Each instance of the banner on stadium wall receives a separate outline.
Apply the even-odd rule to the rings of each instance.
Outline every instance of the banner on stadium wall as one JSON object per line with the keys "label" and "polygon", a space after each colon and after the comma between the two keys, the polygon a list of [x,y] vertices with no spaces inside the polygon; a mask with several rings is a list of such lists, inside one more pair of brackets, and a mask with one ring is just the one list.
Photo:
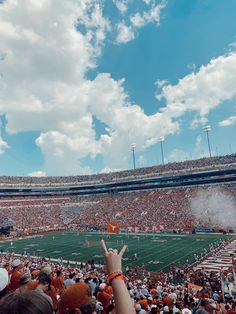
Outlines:
{"label": "banner on stadium wall", "polygon": [[119,224],[113,222],[109,222],[107,227],[107,231],[108,233],[112,233],[116,234],[120,233],[120,229]]}
{"label": "banner on stadium wall", "polygon": [[212,228],[193,228],[193,232],[199,233],[197,232],[204,233],[213,233],[214,231],[214,229]]}
{"label": "banner on stadium wall", "polygon": [[139,227],[126,227],[126,232],[129,233],[138,233],[142,231]]}

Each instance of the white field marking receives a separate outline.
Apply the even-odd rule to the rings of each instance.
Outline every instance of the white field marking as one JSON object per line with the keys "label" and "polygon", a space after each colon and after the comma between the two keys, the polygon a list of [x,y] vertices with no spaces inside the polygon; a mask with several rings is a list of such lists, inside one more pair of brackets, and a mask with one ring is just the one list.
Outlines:
{"label": "white field marking", "polygon": [[51,252],[53,253],[61,253],[63,251],[56,251],[58,250]]}
{"label": "white field marking", "polygon": [[[175,253],[180,251],[179,247],[177,250],[173,251],[170,252],[170,248],[166,247],[167,248],[162,251],[167,252],[169,253],[167,254],[162,255],[161,254],[160,259],[165,259],[169,256],[173,255]],[[139,258],[139,262],[143,261],[145,259],[150,256],[151,258],[154,254],[153,252],[149,254]],[[189,255],[189,254],[188,252],[187,254],[174,261],[175,262],[179,260],[184,257]],[[172,264],[174,262],[172,261],[168,264],[164,266],[166,267]],[[177,247],[176,245],[170,247],[173,248],[173,249]],[[189,253],[191,253],[195,252],[197,250],[194,250]],[[131,261],[130,264],[132,264],[136,261]],[[182,247],[181,250],[185,249],[186,248]],[[159,269],[161,270],[164,268]]]}
{"label": "white field marking", "polygon": [[70,255],[76,256],[81,255],[81,253],[77,253],[75,252]]}
{"label": "white field marking", "polygon": [[43,249],[37,249],[38,252],[43,252],[45,250]]}
{"label": "white field marking", "polygon": [[156,242],[161,243],[167,242],[167,240],[152,240],[152,242]]}
{"label": "white field marking", "polygon": [[124,261],[132,260],[130,258],[126,257],[121,259]]}
{"label": "white field marking", "polygon": [[34,247],[39,245],[37,244],[29,244],[25,246],[29,247]]}
{"label": "white field marking", "polygon": [[164,262],[156,260],[152,260],[148,262],[148,264],[152,264],[156,265]]}

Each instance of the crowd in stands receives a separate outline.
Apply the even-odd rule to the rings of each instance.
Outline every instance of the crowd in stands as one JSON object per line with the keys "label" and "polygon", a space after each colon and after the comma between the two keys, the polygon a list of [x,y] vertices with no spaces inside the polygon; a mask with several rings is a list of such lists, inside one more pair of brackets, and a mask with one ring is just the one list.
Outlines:
{"label": "crowd in stands", "polygon": [[117,223],[121,228],[136,227],[138,231],[155,231],[158,226],[166,230],[181,229],[197,227],[217,227],[215,226],[202,225],[206,222],[201,221],[195,217],[194,213],[191,209],[191,203],[199,191],[209,191],[213,194],[222,191],[232,196],[236,197],[236,192],[235,185],[222,186],[217,188],[211,186],[203,187],[174,188],[146,191],[135,191],[127,193],[117,193],[113,194],[82,196],[60,197],[18,198],[0,200],[0,223],[5,217],[13,224],[14,229],[25,231],[30,229],[37,230],[46,229],[69,228],[73,225],[79,230],[84,230],[92,228],[103,230],[107,228],[107,224],[111,221]]}
{"label": "crowd in stands", "polygon": [[0,176],[0,187],[42,187],[63,186],[86,185],[92,185],[100,183],[138,179],[149,177],[158,177],[167,174],[175,174],[184,173],[182,174],[193,173],[198,171],[219,170],[235,167],[236,163],[236,154],[232,154],[230,155],[213,157],[209,158],[202,158],[195,160],[189,160],[181,162],[174,162],[150,167],[138,168],[134,170],[127,170],[123,171],[90,175],[86,175],[55,177],[42,177]]}
{"label": "crowd in stands", "polygon": [[65,314],[63,313],[102,314],[110,313],[117,314],[178,314],[235,314],[236,288],[227,289],[227,283],[234,283],[233,268],[223,272],[214,272],[194,271],[190,268],[180,269],[173,265],[169,273],[165,274],[161,272],[153,275],[137,267],[130,269],[122,269],[121,260],[126,248],[124,246],[120,253],[113,249],[107,249],[103,241],[103,246],[106,268],[97,267],[92,261],[74,267],[57,262],[47,261],[43,258],[23,257],[17,257],[9,252],[0,252],[0,314],[17,313],[22,314],[35,313],[42,314],[53,313]]}
{"label": "crowd in stands", "polygon": [[[103,242],[103,248],[107,272],[102,268],[98,267],[91,261],[76,267],[60,262],[47,261],[43,258],[26,256],[17,257],[11,252],[0,252],[0,313],[7,314],[40,313],[101,314],[111,313],[122,314],[131,314],[135,313],[146,314],[236,314],[235,304],[236,300],[236,289],[234,294],[224,293],[222,282],[234,281],[232,274],[235,270],[231,269],[224,273],[206,272],[202,270],[194,271],[188,268],[182,270],[173,265],[170,272],[166,274],[161,272],[154,275],[138,267],[125,270],[121,268],[121,258],[126,248],[124,248],[121,255],[115,250],[108,251]],[[137,191],[99,195],[50,197],[45,195],[35,198],[0,198],[0,222],[6,219],[13,225],[14,230],[31,233],[62,228],[69,229],[73,226],[78,230],[87,230],[93,228],[100,230],[106,229],[109,222],[113,221],[123,228],[135,227],[140,231],[153,231],[156,227],[170,230],[177,229],[190,229],[197,226],[202,226],[202,222],[196,218],[191,210],[191,201],[201,189],[205,190],[218,191],[210,186],[202,187],[172,188],[144,191]],[[127,180],[141,177],[162,175],[169,172],[193,172],[197,170],[207,170],[232,168],[236,163],[236,154],[225,156],[202,159],[114,173],[89,176],[59,177],[44,178],[18,177],[0,177],[0,186],[45,186],[87,184]],[[219,187],[236,197],[235,186],[228,184]]]}

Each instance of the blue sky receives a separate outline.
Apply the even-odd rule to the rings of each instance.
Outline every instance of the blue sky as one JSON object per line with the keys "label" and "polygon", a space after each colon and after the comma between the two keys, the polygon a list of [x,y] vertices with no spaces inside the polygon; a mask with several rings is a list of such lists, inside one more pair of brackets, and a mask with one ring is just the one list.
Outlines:
{"label": "blue sky", "polygon": [[35,1],[5,1],[0,6],[0,35],[2,39],[0,45],[0,112],[1,118],[0,149],[0,175],[66,175],[132,168],[131,144],[136,143],[135,153],[137,167],[161,164],[159,137],[164,136],[164,153],[166,162],[197,158],[208,155],[206,136],[202,130],[204,125],[211,125],[210,139],[213,155],[236,152],[235,134],[236,130],[236,2],[219,0],[173,0],[161,1],[147,0],[67,1],[59,0],[57,6],[51,1],[42,1],[40,5]]}

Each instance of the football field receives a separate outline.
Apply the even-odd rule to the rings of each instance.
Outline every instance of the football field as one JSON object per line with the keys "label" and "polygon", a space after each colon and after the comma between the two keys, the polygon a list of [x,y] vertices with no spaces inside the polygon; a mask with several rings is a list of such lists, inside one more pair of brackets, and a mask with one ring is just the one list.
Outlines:
{"label": "football field", "polygon": [[13,240],[10,242],[0,243],[0,249],[6,250],[11,249],[16,253],[20,254],[25,251],[31,255],[44,256],[54,258],[62,258],[67,261],[71,261],[84,262],[93,259],[98,264],[103,264],[103,257],[100,244],[100,240],[104,238],[108,248],[117,248],[119,251],[124,244],[128,245],[128,249],[124,256],[123,266],[129,265],[131,267],[144,265],[145,270],[156,271],[168,271],[171,264],[175,263],[180,266],[184,264],[188,259],[189,263],[194,261],[194,254],[200,255],[206,247],[209,252],[209,244],[219,241],[220,239],[229,240],[230,236],[224,235],[175,235],[141,234],[137,235],[133,234],[103,235],[100,233],[87,233],[66,232],[62,233],[52,234],[40,237],[30,238],[19,240]]}

